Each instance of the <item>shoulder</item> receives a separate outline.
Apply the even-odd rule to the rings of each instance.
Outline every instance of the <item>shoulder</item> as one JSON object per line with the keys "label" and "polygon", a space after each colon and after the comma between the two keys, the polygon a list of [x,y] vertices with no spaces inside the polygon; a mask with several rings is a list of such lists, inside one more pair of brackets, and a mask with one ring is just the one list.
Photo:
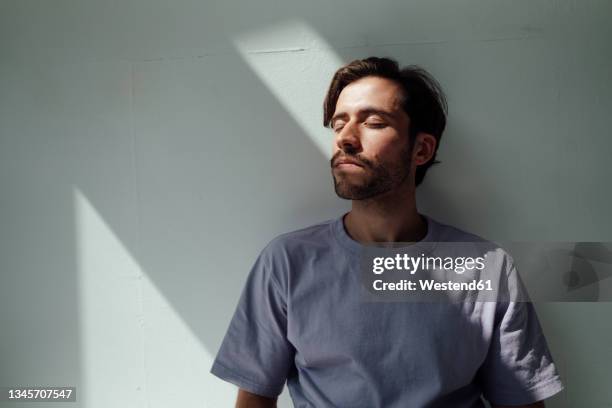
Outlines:
{"label": "shoulder", "polygon": [[514,259],[510,253],[498,243],[476,234],[454,226],[439,221],[427,216],[430,222],[434,227],[436,231],[434,239],[439,243],[444,243],[444,245],[456,245],[460,248],[466,248],[470,247],[478,250],[478,252],[485,252],[490,253],[500,260],[505,267],[511,267],[514,263]]}
{"label": "shoulder", "polygon": [[329,219],[306,227],[279,234],[269,241],[264,250],[272,255],[304,250],[311,251],[323,247],[328,247],[331,239],[333,238],[332,229],[332,225],[335,219]]}
{"label": "shoulder", "polygon": [[431,225],[436,229],[436,240],[439,242],[475,242],[486,243],[490,241],[483,237],[452,225],[441,222],[428,216],[426,216],[429,220]]}
{"label": "shoulder", "polygon": [[289,275],[294,275],[310,262],[314,257],[327,252],[333,239],[332,226],[334,219],[323,221],[316,224],[277,235],[268,242],[262,250],[259,256],[260,261],[272,278],[278,283],[279,287],[286,288],[289,284]]}

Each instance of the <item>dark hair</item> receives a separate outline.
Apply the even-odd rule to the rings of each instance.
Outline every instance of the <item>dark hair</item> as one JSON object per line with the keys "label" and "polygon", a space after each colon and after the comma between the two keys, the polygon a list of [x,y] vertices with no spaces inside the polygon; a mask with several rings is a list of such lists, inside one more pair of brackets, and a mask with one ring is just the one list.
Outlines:
{"label": "dark hair", "polygon": [[355,60],[337,70],[333,77],[324,101],[323,125],[328,127],[334,114],[338,98],[342,90],[349,84],[359,79],[369,76],[381,77],[394,81],[400,85],[403,90],[403,108],[410,120],[409,135],[410,147],[414,142],[416,135],[420,132],[425,132],[434,136],[437,141],[436,148],[432,157],[428,162],[417,167],[415,178],[415,182],[417,186],[422,182],[429,167],[440,162],[435,160],[438,147],[441,137],[446,125],[447,105],[445,96],[439,83],[424,69],[416,65],[410,65],[400,69],[396,61],[389,58],[370,57],[365,59]]}

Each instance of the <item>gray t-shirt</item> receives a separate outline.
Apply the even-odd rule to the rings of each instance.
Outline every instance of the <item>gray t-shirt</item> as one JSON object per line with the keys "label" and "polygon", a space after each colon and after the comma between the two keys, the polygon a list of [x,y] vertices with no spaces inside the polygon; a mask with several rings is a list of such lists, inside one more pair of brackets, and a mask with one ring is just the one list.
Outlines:
{"label": "gray t-shirt", "polygon": [[[303,229],[276,236],[262,251],[252,267],[234,315],[211,370],[213,374],[252,393],[272,397],[279,395],[286,381],[295,407],[405,408],[436,407],[484,407],[481,395],[492,403],[503,405],[528,404],[550,397],[563,389],[532,303],[526,302],[470,302],[456,303],[364,302],[359,295],[361,288],[359,257],[363,246],[348,235],[344,226],[344,215]],[[479,237],[425,217],[428,227],[426,238],[414,244],[414,252],[435,251],[435,242],[485,241]],[[502,250],[498,263],[509,280],[515,278],[513,259]]]}

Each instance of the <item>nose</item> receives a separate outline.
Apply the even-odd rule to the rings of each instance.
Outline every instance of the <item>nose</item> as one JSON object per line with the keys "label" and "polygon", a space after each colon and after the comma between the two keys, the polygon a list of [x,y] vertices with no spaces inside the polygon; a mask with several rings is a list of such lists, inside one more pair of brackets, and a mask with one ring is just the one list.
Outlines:
{"label": "nose", "polygon": [[358,127],[358,124],[354,124],[349,121],[336,136],[336,143],[338,148],[346,152],[351,152],[360,151],[361,149],[360,137],[361,137]]}

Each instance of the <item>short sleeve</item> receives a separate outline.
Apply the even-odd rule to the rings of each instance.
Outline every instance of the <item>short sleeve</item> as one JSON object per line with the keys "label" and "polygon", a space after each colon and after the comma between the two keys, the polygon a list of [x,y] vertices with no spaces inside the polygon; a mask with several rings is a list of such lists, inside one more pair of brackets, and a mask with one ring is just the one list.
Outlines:
{"label": "short sleeve", "polygon": [[211,373],[224,380],[252,393],[273,398],[280,394],[293,363],[294,350],[287,338],[287,318],[286,295],[274,273],[273,255],[268,245],[258,257],[250,271],[234,314],[212,367]]}
{"label": "short sleeve", "polygon": [[534,403],[555,395],[564,388],[550,352],[535,310],[511,258],[506,263],[506,277],[505,300],[497,303],[495,325],[488,354],[479,371],[479,376],[483,389],[483,395],[490,403],[498,405],[521,405]]}

